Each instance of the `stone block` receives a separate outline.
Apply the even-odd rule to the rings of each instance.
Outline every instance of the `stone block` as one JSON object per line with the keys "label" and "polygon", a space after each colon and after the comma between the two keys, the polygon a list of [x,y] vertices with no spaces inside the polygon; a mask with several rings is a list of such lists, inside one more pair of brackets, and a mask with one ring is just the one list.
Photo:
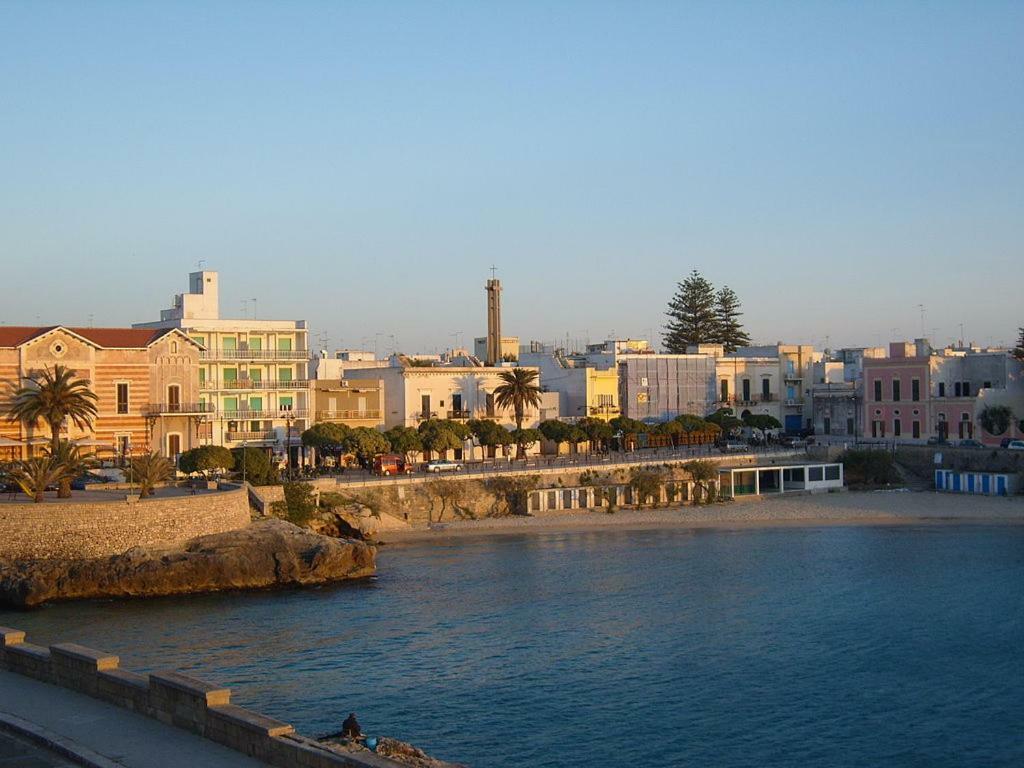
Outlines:
{"label": "stone block", "polygon": [[7,668],[12,671],[47,682],[52,682],[50,651],[43,647],[23,642],[5,648],[5,659]]}
{"label": "stone block", "polygon": [[114,669],[97,672],[95,696],[118,706],[144,714],[150,715],[149,694],[149,681],[146,676],[120,669]]}
{"label": "stone block", "polygon": [[149,680],[149,704],[153,711],[153,716],[164,722],[202,734],[206,728],[208,707],[224,706],[230,704],[230,690],[206,682],[177,672],[161,672],[151,674]]}

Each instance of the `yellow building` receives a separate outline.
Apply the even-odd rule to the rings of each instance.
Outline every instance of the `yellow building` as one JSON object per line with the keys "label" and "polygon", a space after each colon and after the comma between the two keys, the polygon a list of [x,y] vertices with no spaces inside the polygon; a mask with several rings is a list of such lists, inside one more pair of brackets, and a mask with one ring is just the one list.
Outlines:
{"label": "yellow building", "polygon": [[383,380],[374,378],[360,378],[358,379],[316,379],[312,382],[315,412],[313,421],[318,422],[340,423],[352,427],[361,427],[382,428],[384,423],[383,417],[385,406]]}

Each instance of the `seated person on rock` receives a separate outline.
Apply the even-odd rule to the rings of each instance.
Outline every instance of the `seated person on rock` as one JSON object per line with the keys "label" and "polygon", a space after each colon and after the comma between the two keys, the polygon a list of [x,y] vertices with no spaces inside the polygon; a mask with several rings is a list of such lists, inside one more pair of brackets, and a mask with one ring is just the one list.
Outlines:
{"label": "seated person on rock", "polygon": [[363,737],[360,726],[354,713],[350,713],[344,721],[342,725],[342,736],[353,739],[359,739]]}

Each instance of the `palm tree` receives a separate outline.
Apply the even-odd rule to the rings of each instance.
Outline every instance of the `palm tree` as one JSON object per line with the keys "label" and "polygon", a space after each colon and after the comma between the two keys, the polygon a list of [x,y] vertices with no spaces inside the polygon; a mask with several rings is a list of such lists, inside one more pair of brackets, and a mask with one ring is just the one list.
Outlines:
{"label": "palm tree", "polygon": [[32,498],[35,503],[43,502],[45,490],[61,480],[63,469],[49,457],[38,457],[24,461],[18,462],[10,473],[10,477],[21,489],[24,493]]}
{"label": "palm tree", "polygon": [[71,498],[71,485],[73,481],[96,463],[94,455],[90,453],[83,453],[80,447],[66,440],[61,440],[56,454],[51,450],[46,454],[61,471],[61,475],[58,487],[58,498]]}
{"label": "palm tree", "polygon": [[689,473],[696,484],[697,496],[694,500],[697,504],[714,501],[714,483],[719,473],[715,462],[707,460],[693,460],[683,464],[683,468]]}
{"label": "palm tree", "polygon": [[[503,383],[494,389],[495,403],[500,408],[511,408],[514,412],[517,433],[522,434],[522,424],[526,409],[530,407],[539,408],[541,390],[537,383],[539,376],[537,371],[517,367],[500,373],[499,377]],[[525,447],[521,441],[517,445],[517,458],[525,458]]]}
{"label": "palm tree", "polygon": [[154,452],[133,460],[131,467],[135,478],[139,484],[139,499],[151,496],[156,485],[167,480],[173,475],[174,466],[168,459]]}
{"label": "palm tree", "polygon": [[30,379],[30,383],[16,391],[9,409],[8,418],[13,421],[21,421],[30,426],[41,420],[49,425],[51,432],[51,454],[57,454],[60,449],[60,429],[65,419],[69,417],[78,428],[84,429],[90,425],[93,418],[97,415],[96,396],[90,389],[87,380],[76,378],[73,371],[63,365],[55,365],[52,370],[46,369]]}

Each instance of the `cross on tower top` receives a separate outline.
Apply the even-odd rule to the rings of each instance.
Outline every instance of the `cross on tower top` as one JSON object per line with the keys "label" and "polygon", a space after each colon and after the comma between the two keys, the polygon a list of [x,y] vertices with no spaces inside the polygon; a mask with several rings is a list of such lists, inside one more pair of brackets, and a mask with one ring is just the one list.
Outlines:
{"label": "cross on tower top", "polygon": [[496,275],[496,270],[498,269],[493,264],[490,270],[492,273],[492,279],[495,279]]}

